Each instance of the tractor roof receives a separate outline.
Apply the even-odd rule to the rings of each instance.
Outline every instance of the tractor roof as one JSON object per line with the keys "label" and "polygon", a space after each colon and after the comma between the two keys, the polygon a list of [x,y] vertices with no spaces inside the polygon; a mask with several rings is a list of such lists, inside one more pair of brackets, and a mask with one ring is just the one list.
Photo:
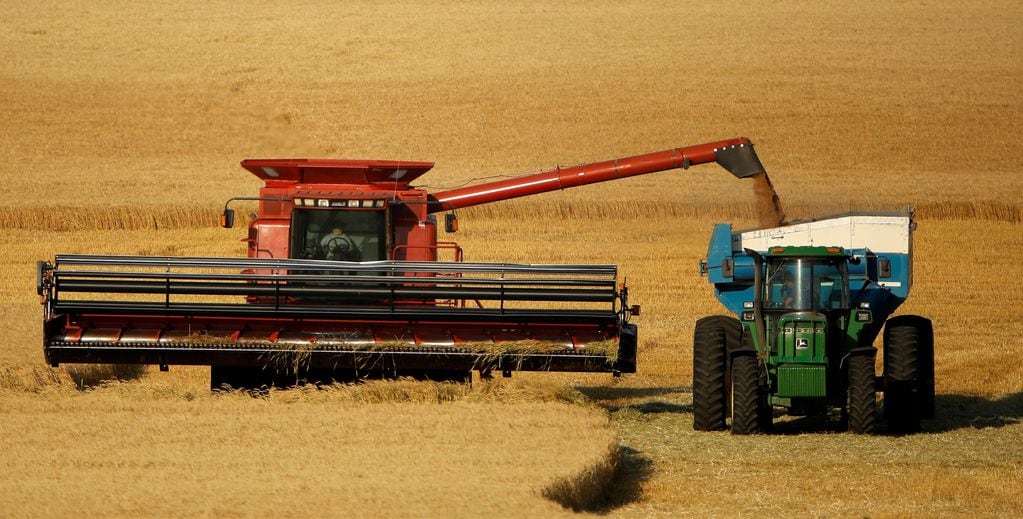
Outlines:
{"label": "tractor roof", "polygon": [[241,166],[266,182],[275,181],[292,182],[298,184],[383,184],[404,186],[430,170],[434,164],[430,162],[375,160],[307,159],[246,159],[241,162]]}

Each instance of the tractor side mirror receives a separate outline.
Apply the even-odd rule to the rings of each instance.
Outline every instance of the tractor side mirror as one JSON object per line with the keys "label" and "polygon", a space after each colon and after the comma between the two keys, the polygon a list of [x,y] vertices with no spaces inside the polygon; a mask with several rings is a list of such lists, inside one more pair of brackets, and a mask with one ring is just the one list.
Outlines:
{"label": "tractor side mirror", "polygon": [[445,215],[445,231],[448,233],[455,233],[458,229],[458,222],[457,215],[453,213],[449,213]]}
{"label": "tractor side mirror", "polygon": [[220,222],[222,227],[228,229],[234,226],[235,213],[233,209],[225,208],[224,212],[221,216]]}

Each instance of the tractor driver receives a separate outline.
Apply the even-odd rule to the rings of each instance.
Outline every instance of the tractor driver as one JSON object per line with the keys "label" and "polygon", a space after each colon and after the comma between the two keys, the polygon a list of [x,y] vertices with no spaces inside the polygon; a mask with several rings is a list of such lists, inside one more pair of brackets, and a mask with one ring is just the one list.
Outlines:
{"label": "tractor driver", "polygon": [[786,273],[782,287],[783,301],[782,308],[792,308],[793,304],[795,300],[794,296],[795,292],[794,287],[794,281],[790,273]]}
{"label": "tractor driver", "polygon": [[341,226],[337,225],[332,228],[331,233],[324,236],[321,240],[320,245],[325,254],[325,259],[341,261],[358,261],[360,255],[357,247],[352,239],[346,234]]}

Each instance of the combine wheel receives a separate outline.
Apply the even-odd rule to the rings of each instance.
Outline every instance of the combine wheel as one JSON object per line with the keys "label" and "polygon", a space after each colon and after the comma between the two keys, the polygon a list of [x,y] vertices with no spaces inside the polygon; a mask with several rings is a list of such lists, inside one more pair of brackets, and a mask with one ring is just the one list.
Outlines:
{"label": "combine wheel", "polygon": [[693,399],[694,429],[701,431],[723,430],[726,424],[727,394],[727,351],[737,346],[741,336],[741,325],[737,319],[725,316],[711,316],[700,319],[696,324],[694,334],[693,367]]}
{"label": "combine wheel", "polygon": [[933,415],[933,341],[932,328],[929,320],[916,316],[899,316],[888,321],[885,328],[884,342],[885,415],[887,419],[889,431],[895,433],[910,433],[919,431],[921,418],[929,414]]}
{"label": "combine wheel", "polygon": [[860,434],[874,434],[876,426],[876,395],[874,361],[874,354],[855,354],[849,358],[848,379],[848,393],[847,410],[848,432]]}
{"label": "combine wheel", "polygon": [[731,430],[732,434],[745,435],[759,433],[763,422],[761,390],[757,356],[750,354],[739,354],[732,358],[731,367],[731,397],[732,419]]}

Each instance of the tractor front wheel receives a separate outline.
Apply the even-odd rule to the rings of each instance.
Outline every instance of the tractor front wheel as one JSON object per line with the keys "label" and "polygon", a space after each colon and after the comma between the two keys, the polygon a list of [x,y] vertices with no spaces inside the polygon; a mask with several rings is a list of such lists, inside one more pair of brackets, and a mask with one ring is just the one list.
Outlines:
{"label": "tractor front wheel", "polygon": [[738,354],[731,359],[732,420],[731,429],[732,434],[742,435],[755,434],[761,432],[761,426],[763,422],[761,390],[757,356],[749,354]]}
{"label": "tractor front wheel", "polygon": [[876,426],[876,392],[874,362],[874,354],[858,354],[849,357],[848,378],[848,394],[847,409],[848,431],[857,434],[874,434]]}

